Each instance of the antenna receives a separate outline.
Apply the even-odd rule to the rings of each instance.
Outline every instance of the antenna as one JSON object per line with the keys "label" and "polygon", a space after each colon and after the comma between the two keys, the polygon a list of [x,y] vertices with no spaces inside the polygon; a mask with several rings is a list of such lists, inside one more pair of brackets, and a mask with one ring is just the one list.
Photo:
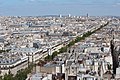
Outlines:
{"label": "antenna", "polygon": [[113,35],[114,29],[112,29],[111,32],[112,40],[114,40],[114,33]]}
{"label": "antenna", "polygon": [[30,63],[29,60],[29,51],[28,53],[28,69],[30,64],[29,63]]}

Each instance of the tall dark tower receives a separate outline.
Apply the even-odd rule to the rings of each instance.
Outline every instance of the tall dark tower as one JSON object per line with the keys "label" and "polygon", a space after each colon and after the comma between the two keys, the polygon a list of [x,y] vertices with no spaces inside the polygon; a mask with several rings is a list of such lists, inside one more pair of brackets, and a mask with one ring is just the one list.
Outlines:
{"label": "tall dark tower", "polygon": [[111,47],[109,48],[111,48],[111,52],[113,65],[113,74],[117,74],[116,73],[115,61],[114,48],[114,43],[112,39],[110,42]]}
{"label": "tall dark tower", "polygon": [[87,17],[88,19],[89,15],[87,12]]}
{"label": "tall dark tower", "polygon": [[[111,55],[112,55],[112,61],[113,61],[113,74],[116,74],[116,68],[118,67],[118,56],[115,50],[115,45],[114,45],[114,35],[112,34],[113,36],[112,36],[112,40],[110,41],[110,45],[111,45]],[[112,30],[113,31],[113,30]],[[112,32],[111,33],[112,33]]]}

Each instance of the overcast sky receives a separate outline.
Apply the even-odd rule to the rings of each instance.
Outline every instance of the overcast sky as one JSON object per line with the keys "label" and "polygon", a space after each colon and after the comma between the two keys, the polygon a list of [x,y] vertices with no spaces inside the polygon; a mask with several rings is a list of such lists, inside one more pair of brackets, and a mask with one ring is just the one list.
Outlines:
{"label": "overcast sky", "polygon": [[109,15],[116,16],[120,16],[120,0],[0,0],[0,15],[15,16],[32,16],[49,15],[53,15],[60,14],[67,15],[65,14],[78,15],[86,15],[88,13],[89,15],[96,16],[104,16]]}

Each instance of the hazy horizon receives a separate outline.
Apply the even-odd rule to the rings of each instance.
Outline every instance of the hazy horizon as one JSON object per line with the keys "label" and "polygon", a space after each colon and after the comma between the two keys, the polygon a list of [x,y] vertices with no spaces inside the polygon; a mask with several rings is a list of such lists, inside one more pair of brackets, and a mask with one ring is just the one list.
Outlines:
{"label": "hazy horizon", "polygon": [[52,15],[60,15],[58,14],[66,15],[70,14],[73,15],[77,15],[75,16],[80,15],[78,16],[82,15],[86,15],[87,13],[91,16],[120,16],[120,0],[98,0],[100,1],[96,0],[0,0],[0,16],[35,16]]}

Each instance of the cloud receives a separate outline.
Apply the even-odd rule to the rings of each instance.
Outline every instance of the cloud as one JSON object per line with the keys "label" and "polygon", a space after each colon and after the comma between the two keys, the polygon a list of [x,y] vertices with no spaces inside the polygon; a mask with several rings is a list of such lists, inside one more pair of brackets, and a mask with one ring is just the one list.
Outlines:
{"label": "cloud", "polygon": [[32,1],[37,1],[35,0],[29,0]]}
{"label": "cloud", "polygon": [[118,2],[112,5],[114,7],[120,6],[120,2]]}
{"label": "cloud", "polygon": [[117,3],[116,4],[116,5],[120,5],[120,2],[119,2]]}

